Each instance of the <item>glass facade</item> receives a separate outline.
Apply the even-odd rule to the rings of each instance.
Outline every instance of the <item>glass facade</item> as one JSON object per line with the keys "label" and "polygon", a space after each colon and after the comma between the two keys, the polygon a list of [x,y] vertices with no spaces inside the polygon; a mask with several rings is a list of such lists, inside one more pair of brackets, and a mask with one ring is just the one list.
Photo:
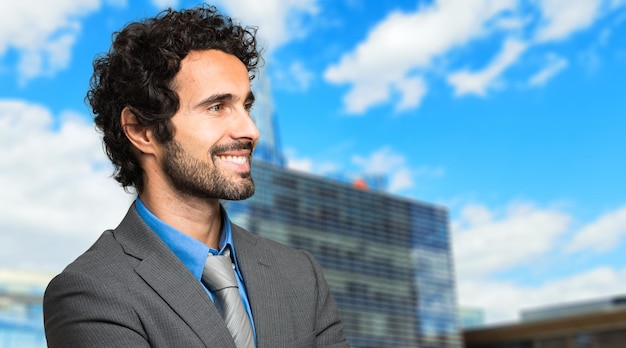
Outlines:
{"label": "glass facade", "polygon": [[51,277],[18,272],[9,273],[0,269],[0,348],[45,348],[46,344],[43,325],[42,299],[45,286]]}
{"label": "glass facade", "polygon": [[416,347],[431,348],[462,347],[458,324],[453,267],[450,251],[447,211],[441,207],[400,198],[380,192],[363,190],[344,183],[289,170],[257,160],[252,168],[257,191],[253,197],[245,201],[225,202],[229,215],[234,222],[257,234],[297,248],[305,249],[314,254],[320,263],[339,307],[346,334],[353,347]]}
{"label": "glass facade", "polygon": [[255,94],[255,103],[251,115],[261,135],[255,150],[255,157],[265,162],[272,163],[280,166],[284,166],[285,162],[281,147],[277,118],[275,116],[274,105],[271,93],[270,79],[266,75],[264,68],[257,77],[252,82],[252,88]]}
{"label": "glass facade", "polygon": [[35,304],[15,303],[7,304],[5,303],[0,306],[0,347],[11,348],[46,348],[45,337],[43,327],[43,317],[41,304]]}

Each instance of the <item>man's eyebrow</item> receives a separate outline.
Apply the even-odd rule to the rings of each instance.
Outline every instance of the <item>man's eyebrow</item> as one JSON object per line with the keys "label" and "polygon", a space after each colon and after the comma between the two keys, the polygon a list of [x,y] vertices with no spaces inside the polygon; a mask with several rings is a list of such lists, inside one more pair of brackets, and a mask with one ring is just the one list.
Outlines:
{"label": "man's eyebrow", "polygon": [[223,101],[231,101],[236,100],[236,98],[233,94],[227,93],[223,94],[216,94],[212,95],[207,98],[204,99],[197,104],[196,107],[202,107],[207,106],[216,102]]}
{"label": "man's eyebrow", "polygon": [[[198,103],[195,107],[204,107],[217,102],[224,101],[235,101],[240,99],[233,94],[229,93],[222,94],[218,94],[212,95]],[[254,94],[250,91],[247,95],[245,99],[245,103],[252,103],[256,100]]]}

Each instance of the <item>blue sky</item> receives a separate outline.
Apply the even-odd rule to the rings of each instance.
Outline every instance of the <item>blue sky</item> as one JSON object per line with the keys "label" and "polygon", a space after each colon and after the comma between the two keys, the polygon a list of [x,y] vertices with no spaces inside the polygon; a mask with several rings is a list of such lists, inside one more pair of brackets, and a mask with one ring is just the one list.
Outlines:
{"label": "blue sky", "polygon": [[[485,308],[488,321],[494,323],[516,319],[519,310],[548,304],[622,294],[626,288],[626,223],[626,97],[626,0],[442,0],[438,1],[310,0],[220,0],[213,3],[246,25],[257,25],[265,48],[266,67],[261,74],[270,84],[283,147],[289,167],[325,176],[337,172],[387,175],[391,193],[444,206],[450,211],[460,305]],[[93,242],[104,228],[114,227],[132,200],[109,177],[111,171],[83,100],[91,73],[92,57],[108,49],[112,33],[128,22],[155,14],[166,6],[189,7],[199,2],[168,0],[82,0],[50,2],[44,0],[0,3],[0,184],[3,188],[0,213],[0,268],[45,269],[55,273]]]}

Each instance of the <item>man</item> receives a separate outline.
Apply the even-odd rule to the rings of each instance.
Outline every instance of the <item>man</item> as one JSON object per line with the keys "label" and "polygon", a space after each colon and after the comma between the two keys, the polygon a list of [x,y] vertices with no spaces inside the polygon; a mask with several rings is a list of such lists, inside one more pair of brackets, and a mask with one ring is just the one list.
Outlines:
{"label": "man", "polygon": [[[241,27],[212,7],[206,6],[180,12],[168,10],[153,18],[130,24],[117,34],[109,52],[96,60],[88,98],[109,157],[115,166],[115,178],[126,188],[135,188],[138,197],[116,230],[105,231],[93,246],[50,282],[44,297],[44,321],[48,347],[348,347],[336,307],[320,267],[311,255],[256,236],[231,223],[219,199],[238,200],[250,197],[255,190],[250,171],[250,162],[259,134],[249,114],[254,98],[250,88],[250,81],[259,61],[254,29]],[[235,303],[241,310],[241,328],[232,329],[225,305],[216,288],[204,276],[220,272],[207,265],[217,259],[226,260],[229,276],[236,280]]]}

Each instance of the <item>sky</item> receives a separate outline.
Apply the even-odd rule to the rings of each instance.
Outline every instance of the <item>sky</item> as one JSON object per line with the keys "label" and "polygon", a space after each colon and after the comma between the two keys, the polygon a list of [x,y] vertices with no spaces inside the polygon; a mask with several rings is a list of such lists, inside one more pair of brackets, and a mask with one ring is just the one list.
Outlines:
{"label": "sky", "polygon": [[[386,175],[388,193],[443,206],[449,211],[459,306],[482,308],[490,325],[517,320],[519,310],[625,294],[626,286],[626,162],[626,0],[393,0],[217,0],[212,3],[245,25],[258,26],[266,64],[259,76],[269,82],[281,145],[290,168],[326,176],[336,173]],[[109,49],[112,33],[131,21],[151,16],[168,7],[194,7],[198,2],[178,0],[33,0],[0,2],[0,269],[45,270],[56,273],[94,242],[104,229],[115,227],[133,199],[111,177],[112,171],[84,100],[95,56]]]}

